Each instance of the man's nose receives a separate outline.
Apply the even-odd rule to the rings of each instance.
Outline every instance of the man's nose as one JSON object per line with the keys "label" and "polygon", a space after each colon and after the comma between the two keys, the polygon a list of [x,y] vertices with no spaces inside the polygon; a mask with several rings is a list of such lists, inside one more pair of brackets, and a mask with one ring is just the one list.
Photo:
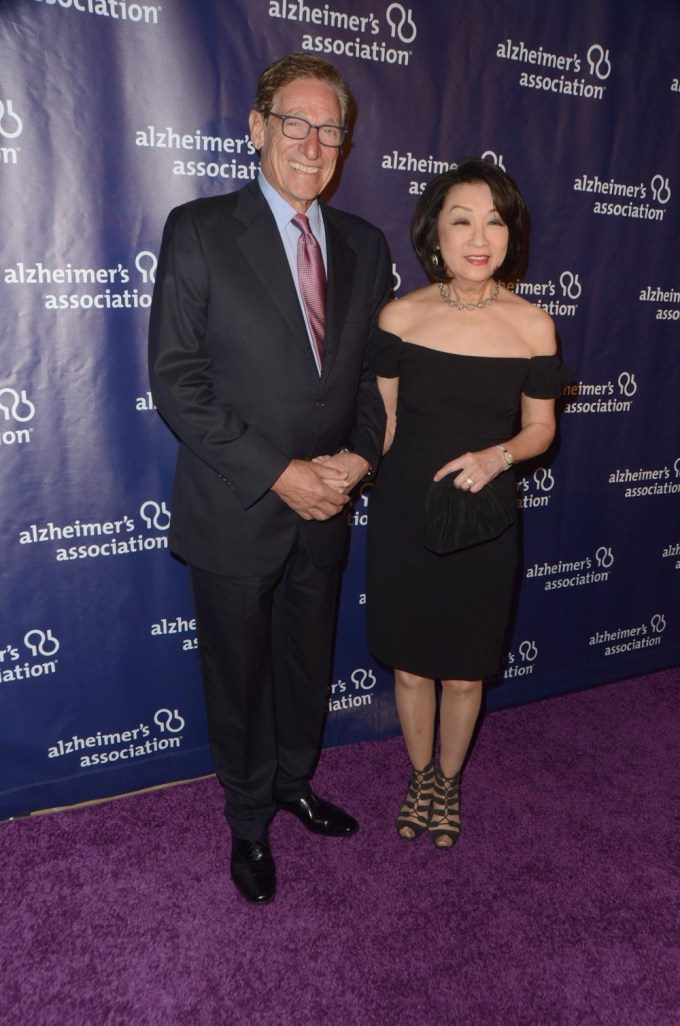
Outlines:
{"label": "man's nose", "polygon": [[308,159],[317,159],[321,151],[321,146],[317,129],[312,127],[307,138],[303,142],[303,152]]}

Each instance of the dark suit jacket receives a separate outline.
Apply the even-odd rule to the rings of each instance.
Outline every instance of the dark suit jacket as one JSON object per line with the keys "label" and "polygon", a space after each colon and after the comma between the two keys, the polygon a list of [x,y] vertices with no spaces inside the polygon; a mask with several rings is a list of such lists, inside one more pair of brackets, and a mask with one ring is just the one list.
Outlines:
{"label": "dark suit jacket", "polygon": [[306,460],[347,446],[377,466],[386,419],[376,383],[365,362],[366,341],[389,294],[390,262],[383,234],[366,221],[322,204],[328,255],[327,319],[323,375],[319,378],[287,259],[275,221],[257,181],[232,194],[193,201],[172,211],[165,226],[150,319],[150,374],[154,402],[180,441],[173,499],[170,547],[187,562],[213,572],[235,576],[269,573],[283,562],[297,533],[315,564],[323,567],[342,559],[346,538],[346,511],[326,522],[304,521],[269,489],[293,457]]}

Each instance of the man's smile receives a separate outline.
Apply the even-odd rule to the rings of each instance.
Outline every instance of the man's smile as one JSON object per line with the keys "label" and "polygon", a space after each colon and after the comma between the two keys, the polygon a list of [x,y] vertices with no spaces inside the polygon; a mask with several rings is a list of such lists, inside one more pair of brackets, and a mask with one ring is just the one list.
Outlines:
{"label": "man's smile", "polygon": [[312,175],[319,174],[320,168],[312,166],[304,165],[294,161],[290,161],[289,163],[292,168],[303,173]]}

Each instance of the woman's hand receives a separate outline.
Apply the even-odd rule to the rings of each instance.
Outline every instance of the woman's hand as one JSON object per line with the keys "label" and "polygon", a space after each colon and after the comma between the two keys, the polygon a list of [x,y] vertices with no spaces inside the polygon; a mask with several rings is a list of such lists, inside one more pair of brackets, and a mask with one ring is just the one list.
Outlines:
{"label": "woman's hand", "polygon": [[456,475],[453,480],[454,487],[467,491],[479,492],[492,480],[505,470],[507,465],[504,455],[499,448],[493,446],[483,450],[465,453],[441,467],[434,476],[434,482],[438,481],[448,474],[452,473]]}

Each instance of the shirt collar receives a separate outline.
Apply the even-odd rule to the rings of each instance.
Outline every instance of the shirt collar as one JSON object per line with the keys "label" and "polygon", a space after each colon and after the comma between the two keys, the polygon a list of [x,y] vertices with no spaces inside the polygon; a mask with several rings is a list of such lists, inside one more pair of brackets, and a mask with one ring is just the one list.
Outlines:
{"label": "shirt collar", "polygon": [[[258,182],[264,196],[274,216],[279,232],[282,232],[298,212],[286,201],[268,181],[260,169],[258,176]],[[323,231],[321,212],[319,201],[315,199],[306,212],[313,233],[318,239]]]}

